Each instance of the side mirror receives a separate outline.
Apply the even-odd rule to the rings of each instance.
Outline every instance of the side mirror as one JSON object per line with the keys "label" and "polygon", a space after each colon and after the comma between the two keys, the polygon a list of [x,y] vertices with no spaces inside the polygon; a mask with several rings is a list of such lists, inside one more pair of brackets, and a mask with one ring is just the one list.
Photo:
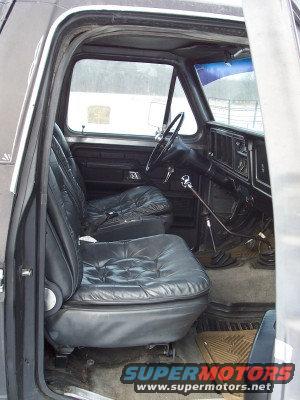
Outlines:
{"label": "side mirror", "polygon": [[148,116],[148,124],[160,130],[162,127],[165,111],[166,106],[164,103],[154,102],[154,101],[150,103],[150,104]]}

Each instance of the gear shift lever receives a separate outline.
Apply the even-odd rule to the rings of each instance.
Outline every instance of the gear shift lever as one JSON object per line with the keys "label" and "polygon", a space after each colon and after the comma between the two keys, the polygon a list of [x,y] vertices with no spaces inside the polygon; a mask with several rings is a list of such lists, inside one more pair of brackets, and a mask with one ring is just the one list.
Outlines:
{"label": "gear shift lever", "polygon": [[193,187],[189,175],[184,175],[181,179],[181,183],[183,187],[183,188],[188,189],[192,192],[205,207],[209,212],[223,228],[226,232],[234,236],[253,240],[258,240],[264,243],[268,246],[269,249],[273,248],[272,247],[270,243],[267,239],[262,237],[260,234],[256,236],[253,236],[241,234],[236,233],[227,228],[217,215],[215,213],[209,205],[202,198]]}

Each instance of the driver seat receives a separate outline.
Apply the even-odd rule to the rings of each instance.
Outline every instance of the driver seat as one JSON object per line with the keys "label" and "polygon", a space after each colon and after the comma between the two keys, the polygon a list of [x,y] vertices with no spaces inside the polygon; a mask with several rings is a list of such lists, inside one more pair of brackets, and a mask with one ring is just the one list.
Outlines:
{"label": "driver seat", "polygon": [[83,179],[79,169],[73,157],[68,144],[59,126],[55,123],[52,145],[52,149],[56,157],[58,164],[68,178],[68,189],[72,194],[73,199],[77,205],[80,218],[82,221],[83,230],[82,234],[95,237],[99,241],[104,240],[115,240],[130,239],[162,233],[170,226],[172,221],[171,204],[167,198],[162,194],[160,190],[152,186],[141,186],[135,187],[119,194],[99,199],[87,201],[85,187]]}

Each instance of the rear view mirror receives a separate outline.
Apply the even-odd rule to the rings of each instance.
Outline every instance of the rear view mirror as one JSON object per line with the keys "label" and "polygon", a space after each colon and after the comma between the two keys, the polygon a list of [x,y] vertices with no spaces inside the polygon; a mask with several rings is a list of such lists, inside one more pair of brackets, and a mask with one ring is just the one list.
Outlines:
{"label": "rear view mirror", "polygon": [[151,102],[150,104],[148,118],[148,123],[149,125],[154,127],[160,129],[162,128],[165,111],[166,105],[163,103],[155,102]]}

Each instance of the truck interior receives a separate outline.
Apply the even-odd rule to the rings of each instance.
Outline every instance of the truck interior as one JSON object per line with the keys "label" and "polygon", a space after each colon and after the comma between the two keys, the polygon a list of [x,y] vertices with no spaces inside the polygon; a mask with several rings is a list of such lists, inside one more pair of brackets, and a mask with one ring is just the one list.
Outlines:
{"label": "truck interior", "polygon": [[[207,363],[270,362],[275,332],[275,249],[271,190],[259,100],[245,25],[239,21],[204,19],[200,22],[183,16],[172,17],[162,14],[157,19],[138,13],[112,16],[108,13],[101,16],[87,13],[81,20],[73,18],[61,32],[53,49],[43,91],[43,99],[36,124],[39,138],[35,149],[37,162],[37,187],[46,189],[47,195],[42,203],[44,210],[39,213],[39,284],[43,353],[43,375],[52,397],[66,395],[84,399],[92,394],[114,399],[140,399],[131,386],[122,384],[119,379],[123,367],[130,362],[180,362]],[[189,398],[243,398],[238,394],[197,393]],[[32,214],[29,210],[24,226],[25,246],[29,245]],[[169,399],[173,394],[149,394],[146,398]]]}

